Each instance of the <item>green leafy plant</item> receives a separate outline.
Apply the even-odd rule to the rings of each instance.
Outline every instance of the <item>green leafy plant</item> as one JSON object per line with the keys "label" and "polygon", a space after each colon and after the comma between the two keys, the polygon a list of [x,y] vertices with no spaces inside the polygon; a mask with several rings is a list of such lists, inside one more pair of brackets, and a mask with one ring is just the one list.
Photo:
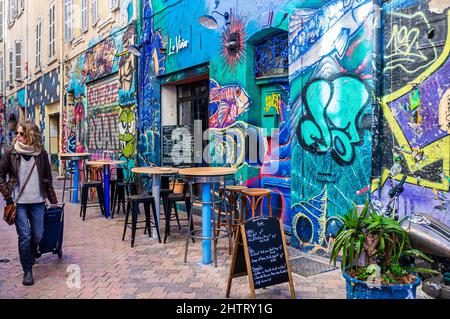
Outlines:
{"label": "green leafy plant", "polygon": [[361,280],[366,280],[374,272],[366,266],[376,264],[380,267],[382,276],[383,282],[388,283],[403,282],[402,277],[406,277],[412,272],[420,272],[437,273],[433,270],[407,266],[403,266],[401,260],[408,256],[419,258],[432,262],[428,257],[418,250],[412,248],[406,231],[401,227],[399,222],[391,218],[382,216],[369,209],[369,200],[367,199],[363,209],[359,217],[356,206],[343,217],[343,223],[336,236],[331,255],[331,261],[336,265],[337,260],[341,255],[341,268],[343,272],[346,271]]}

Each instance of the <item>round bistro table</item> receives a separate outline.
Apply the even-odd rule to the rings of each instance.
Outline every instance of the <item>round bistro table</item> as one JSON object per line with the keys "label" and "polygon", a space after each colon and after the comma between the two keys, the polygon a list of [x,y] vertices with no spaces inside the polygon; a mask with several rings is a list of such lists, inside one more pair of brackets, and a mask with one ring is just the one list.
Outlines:
{"label": "round bistro table", "polygon": [[108,218],[110,217],[110,166],[113,165],[119,165],[127,163],[125,162],[127,161],[100,159],[102,160],[88,161],[87,160],[86,165],[103,165],[104,169],[103,170],[104,177],[103,179],[104,185],[105,217]]}
{"label": "round bistro table", "polygon": [[[179,169],[179,174],[184,176],[189,180],[202,183],[202,194],[201,198],[202,206],[202,237],[208,238],[212,238],[211,233],[211,202],[212,198],[211,191],[211,187],[212,183],[216,182],[222,177],[232,175],[237,172],[238,169],[226,167],[197,167],[193,168]],[[211,239],[204,239],[202,242],[202,264],[207,265],[211,264]]]}
{"label": "round bistro table", "polygon": [[[66,174],[66,161],[74,161],[74,171],[73,184],[74,184],[72,192],[72,203],[77,203],[78,201],[79,176],[79,161],[82,160],[87,159],[90,157],[90,153],[59,153],[58,155],[60,159],[60,160],[64,161],[64,174]],[[65,188],[63,190],[63,195],[62,202],[64,202],[64,198]]]}
{"label": "round bistro table", "polygon": [[[155,204],[157,220],[155,224],[155,228],[160,226],[160,197],[161,175],[173,175],[177,174],[179,170],[177,168],[165,167],[136,167],[131,169],[131,172],[135,174],[148,175],[152,175],[152,195],[155,200]],[[152,238],[157,239],[157,231],[152,232]]]}

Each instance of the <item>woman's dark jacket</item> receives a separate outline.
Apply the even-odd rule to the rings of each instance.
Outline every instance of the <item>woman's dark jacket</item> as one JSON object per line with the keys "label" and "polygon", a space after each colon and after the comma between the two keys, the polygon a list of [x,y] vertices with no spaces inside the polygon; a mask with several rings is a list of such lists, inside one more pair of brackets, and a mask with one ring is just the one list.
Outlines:
{"label": "woman's dark jacket", "polygon": [[[21,159],[21,155],[13,148],[9,148],[4,154],[0,162],[0,191],[5,199],[11,198],[12,191],[19,181],[18,177],[19,175],[19,168]],[[38,171],[40,183],[40,190],[43,197],[48,199],[52,205],[58,202],[52,183],[52,175],[48,157],[48,153],[43,149],[40,154],[35,157],[36,163],[36,167]],[[8,181],[6,179],[6,175],[10,175]]]}

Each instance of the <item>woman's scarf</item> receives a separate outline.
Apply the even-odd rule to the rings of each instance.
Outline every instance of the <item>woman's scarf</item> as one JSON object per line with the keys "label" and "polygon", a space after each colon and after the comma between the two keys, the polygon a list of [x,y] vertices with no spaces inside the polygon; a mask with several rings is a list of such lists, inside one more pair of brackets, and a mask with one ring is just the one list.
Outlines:
{"label": "woman's scarf", "polygon": [[16,141],[14,145],[14,149],[20,154],[34,156],[38,156],[41,152],[41,150],[39,149],[34,148],[34,146],[24,144],[18,141]]}

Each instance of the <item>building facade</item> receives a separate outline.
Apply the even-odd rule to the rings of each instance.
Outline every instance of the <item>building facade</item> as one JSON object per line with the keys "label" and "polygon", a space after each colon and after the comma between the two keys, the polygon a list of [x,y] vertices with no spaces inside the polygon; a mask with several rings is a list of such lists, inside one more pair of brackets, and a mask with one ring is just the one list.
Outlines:
{"label": "building facade", "polygon": [[[224,157],[231,159],[231,165],[238,168],[237,181],[249,186],[271,188],[275,215],[282,218],[294,244],[308,251],[327,253],[332,239],[342,222],[340,218],[351,206],[364,204],[368,197],[377,209],[384,210],[389,202],[388,191],[406,175],[405,190],[397,203],[400,217],[416,211],[426,212],[450,226],[449,202],[450,151],[448,85],[449,10],[447,1],[396,0],[384,3],[369,0],[297,1],[258,0],[254,1],[194,1],[144,1],[142,45],[144,51],[139,60],[140,68],[138,122],[138,160],[141,165],[147,163],[165,164],[164,143],[166,129],[175,126],[191,126],[199,119],[210,131],[208,152],[214,165],[225,165]],[[249,149],[255,145],[263,152],[257,161],[251,160]]]}
{"label": "building facade", "polygon": [[56,169],[58,165],[57,154],[59,150],[59,134],[60,130],[59,117],[61,107],[60,100],[61,92],[60,79],[61,55],[62,51],[60,33],[56,25],[61,25],[62,20],[60,12],[62,8],[59,1],[49,0],[39,2],[22,0],[4,0],[4,33],[3,58],[4,96],[4,104],[2,132],[2,149],[10,145],[18,122],[28,120],[35,121],[42,131],[45,146],[52,158],[52,164]]}
{"label": "building facade", "polygon": [[27,14],[26,5],[24,0],[3,0],[4,12],[4,62],[5,74],[4,85],[5,89],[4,102],[4,115],[5,119],[4,132],[4,147],[10,145],[13,137],[14,137],[17,124],[20,120],[25,120],[26,94],[26,82],[28,74],[27,61],[26,53],[28,49],[28,41],[24,41],[27,37]]}
{"label": "building facade", "polygon": [[63,112],[63,131],[61,143],[64,152],[90,152],[92,158],[112,157],[126,160],[130,168],[134,166],[136,138],[135,127],[136,123],[135,114],[137,107],[137,76],[136,57],[127,48],[135,43],[139,27],[140,7],[136,1],[109,1],[105,0],[77,1],[65,1],[65,43],[64,88],[66,101]]}
{"label": "building facade", "polygon": [[[56,31],[52,32],[50,20],[52,2],[14,1],[3,0],[6,32],[0,54],[4,55],[4,107],[3,145],[9,145],[16,121],[29,117],[38,122],[45,133],[46,146],[53,151],[54,136],[58,135],[60,150],[64,152],[91,152],[93,158],[112,157],[125,160],[128,168],[138,165],[230,165],[238,169],[235,179],[238,184],[271,189],[274,215],[281,218],[295,245],[309,252],[328,253],[330,242],[342,223],[341,218],[352,205],[362,205],[368,197],[376,209],[383,211],[390,203],[389,190],[406,176],[405,189],[396,204],[400,217],[413,212],[427,212],[449,226],[450,140],[450,60],[450,5],[449,1],[405,0],[380,1],[366,0],[257,0],[253,1],[233,0],[73,0],[55,1]],[[183,141],[192,152],[172,154],[167,147],[175,132],[183,132],[175,142]],[[196,143],[191,136],[207,129],[202,142]],[[55,51],[50,39],[56,38]],[[55,125],[62,128],[55,134]]]}

